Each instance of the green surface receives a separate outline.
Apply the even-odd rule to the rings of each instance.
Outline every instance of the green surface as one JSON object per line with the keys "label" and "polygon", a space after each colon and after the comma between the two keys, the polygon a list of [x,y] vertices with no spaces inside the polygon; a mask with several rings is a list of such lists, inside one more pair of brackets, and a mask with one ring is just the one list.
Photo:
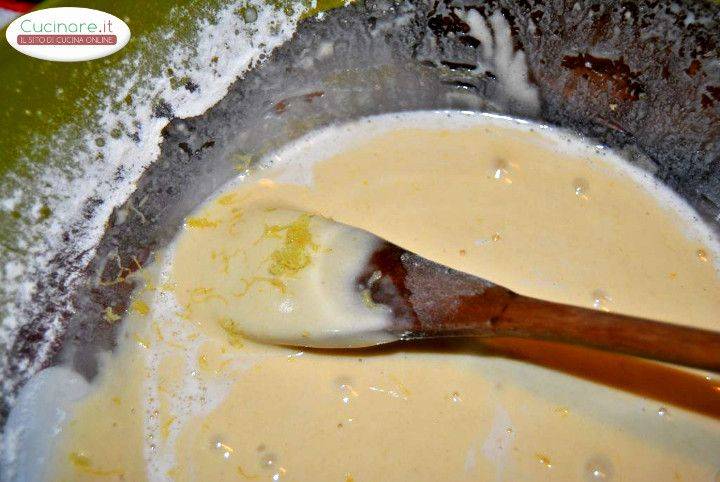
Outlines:
{"label": "green surface", "polygon": [[[132,1],[120,2],[109,0],[71,2],[73,6],[93,8],[106,11],[124,20],[131,28],[132,36],[128,46],[112,56],[87,62],[67,63],[44,61],[25,56],[11,48],[3,36],[0,57],[3,81],[0,85],[0,97],[3,107],[0,117],[0,175],[18,166],[18,160],[30,152],[29,145],[33,140],[40,142],[49,136],[64,124],[82,121],[108,90],[107,73],[115,65],[138,48],[141,38],[168,18],[168,13],[175,2],[171,0],[157,0],[152,2]],[[68,6],[69,2],[53,0],[43,3],[43,7]],[[198,2],[188,2],[188,8],[195,9]]]}
{"label": "green surface", "polygon": [[[61,127],[82,130],[92,127],[92,121],[101,101],[112,91],[111,78],[122,78],[123,69],[141,72],[142,76],[149,79],[163,68],[162,60],[174,42],[192,42],[196,20],[200,18],[212,20],[213,14],[224,3],[219,0],[83,0],[77,1],[49,0],[42,4],[42,8],[62,6],[88,7],[108,12],[124,20],[131,28],[131,40],[124,49],[108,57],[91,61],[69,63],[53,62],[35,59],[21,54],[10,47],[3,32],[0,50],[0,63],[1,69],[0,96],[3,108],[0,114],[0,178],[10,171],[28,175],[27,163],[43,160],[43,142]],[[317,8],[307,11],[306,16],[341,5],[341,0],[320,0]],[[122,66],[122,61],[132,56],[139,51],[143,59],[137,67]],[[287,0],[268,0],[275,8],[290,9],[291,2]],[[172,40],[158,41],[159,34],[171,28],[177,34]],[[129,97],[114,102],[131,102]]]}
{"label": "green surface", "polygon": [[[38,175],[51,169],[64,171],[71,178],[82,171],[87,135],[94,132],[96,145],[102,146],[107,138],[133,134],[135,127],[118,124],[107,128],[100,125],[100,112],[106,108],[132,114],[135,96],[148,95],[153,78],[169,78],[171,89],[183,89],[188,79],[175,77],[167,59],[178,48],[193,49],[197,42],[197,28],[203,19],[212,24],[216,13],[231,2],[225,0],[47,0],[41,8],[68,6],[92,8],[108,12],[125,21],[131,29],[131,38],[127,46],[111,56],[90,61],[68,63],[45,61],[26,56],[14,50],[6,41],[4,28],[0,42],[0,159],[0,199],[11,195],[18,189],[24,193],[21,202],[10,211],[0,208],[0,259],[6,261],[11,257],[25,255],[30,244],[43,235],[42,230],[35,230],[53,215],[54,198],[61,198],[71,193],[53,193],[50,186],[41,186]],[[265,0],[269,5],[288,13],[300,7],[303,18],[344,4],[344,0],[317,0],[316,8],[309,8],[311,0]],[[129,78],[134,79],[129,93],[118,94],[117,89]],[[241,2],[235,12],[252,24]],[[193,58],[192,53],[186,53],[182,57]],[[0,292],[0,306],[5,302]],[[153,103],[163,100],[150,98]]]}

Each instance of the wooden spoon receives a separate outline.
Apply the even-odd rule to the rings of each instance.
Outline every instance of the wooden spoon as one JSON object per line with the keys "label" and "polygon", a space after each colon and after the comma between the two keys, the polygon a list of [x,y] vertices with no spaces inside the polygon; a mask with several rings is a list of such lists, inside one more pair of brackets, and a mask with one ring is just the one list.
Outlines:
{"label": "wooden spoon", "polygon": [[523,296],[485,280],[432,262],[386,241],[374,252],[358,280],[360,288],[367,291],[374,302],[391,308],[394,320],[390,331],[402,340],[453,337],[503,337],[547,340],[584,346],[687,366],[720,372],[720,333],[590,309],[550,302]]}

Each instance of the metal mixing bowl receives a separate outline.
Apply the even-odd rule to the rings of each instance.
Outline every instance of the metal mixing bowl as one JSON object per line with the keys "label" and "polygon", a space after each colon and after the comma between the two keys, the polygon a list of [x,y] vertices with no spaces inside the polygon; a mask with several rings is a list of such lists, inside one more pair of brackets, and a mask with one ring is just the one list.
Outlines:
{"label": "metal mixing bowl", "polygon": [[[398,2],[367,0],[303,20],[292,38],[233,84],[222,100],[199,117],[177,119],[170,105],[157,104],[156,115],[167,119],[159,157],[148,166],[129,199],[112,213],[103,236],[89,261],[61,255],[52,258],[55,270],[82,272],[81,282],[68,285],[50,280],[35,294],[34,305],[2,368],[12,393],[30,373],[23,367],[46,365],[69,355],[78,371],[91,378],[97,370],[96,352],[113,346],[116,326],[101,322],[106,307],[123,308],[133,287],[129,280],[111,284],[152,259],[152,253],[170,241],[186,214],[218,187],[237,174],[238,161],[249,160],[249,170],[263,154],[318,127],[371,114],[418,109],[454,109],[495,112],[567,128],[599,144],[612,147],[679,193],[715,228],[720,228],[720,4],[670,1],[534,0],[511,1],[443,0]],[[474,10],[490,25],[494,11],[504,19],[515,54],[525,55],[530,81],[536,86],[539,103],[520,101],[503,85],[496,52],[487,49],[471,34],[466,14]],[[41,355],[36,348],[52,316],[61,319],[62,332]],[[90,213],[101,200],[91,198],[82,201]],[[68,225],[67,241],[78,234]],[[57,306],[59,298],[71,300],[69,305]],[[2,412],[7,411],[8,394]]]}

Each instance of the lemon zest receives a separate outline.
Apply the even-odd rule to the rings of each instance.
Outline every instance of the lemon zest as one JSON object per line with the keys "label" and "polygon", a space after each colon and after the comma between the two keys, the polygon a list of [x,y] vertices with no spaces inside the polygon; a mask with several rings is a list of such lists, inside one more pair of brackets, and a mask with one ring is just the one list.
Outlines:
{"label": "lemon zest", "polygon": [[191,217],[187,219],[185,225],[189,228],[200,228],[198,229],[207,228],[213,228],[219,225],[219,221],[212,221],[204,217]]}
{"label": "lemon zest", "polygon": [[101,477],[120,476],[124,476],[124,471],[118,469],[106,470],[95,468],[92,465],[92,460],[81,452],[71,452],[68,457],[70,461],[76,469],[86,474]]}

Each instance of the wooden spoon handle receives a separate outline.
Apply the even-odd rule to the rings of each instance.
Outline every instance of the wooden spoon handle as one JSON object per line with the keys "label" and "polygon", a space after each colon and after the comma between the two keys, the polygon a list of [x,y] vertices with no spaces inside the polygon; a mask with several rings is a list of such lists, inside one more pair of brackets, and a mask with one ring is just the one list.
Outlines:
{"label": "wooden spoon handle", "polygon": [[590,309],[549,302],[523,296],[482,279],[434,263],[386,242],[373,256],[358,281],[360,286],[369,289],[373,301],[386,306],[392,310],[395,320],[393,331],[402,339],[432,338],[466,336],[483,337],[505,337],[546,340],[585,346],[698,368],[720,372],[720,333]]}
{"label": "wooden spoon handle", "polygon": [[720,372],[720,333],[588,309],[554,303],[516,295],[509,302],[501,314],[477,326],[477,333],[483,335],[551,340],[575,344],[688,366]]}

